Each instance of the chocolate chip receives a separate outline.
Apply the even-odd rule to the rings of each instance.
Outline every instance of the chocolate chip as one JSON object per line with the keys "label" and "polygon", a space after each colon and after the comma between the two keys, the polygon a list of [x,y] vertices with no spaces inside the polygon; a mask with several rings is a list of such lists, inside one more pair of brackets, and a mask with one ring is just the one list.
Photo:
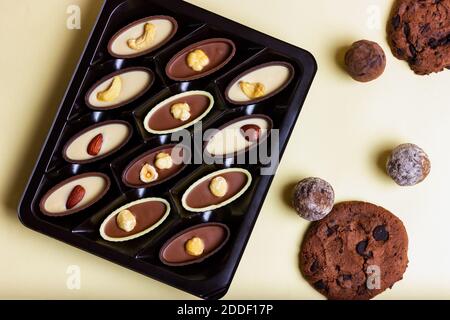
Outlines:
{"label": "chocolate chip", "polygon": [[376,227],[375,227],[372,233],[373,236],[375,240],[380,241],[387,241],[389,238],[389,233],[386,229],[385,225],[380,225]]}
{"label": "chocolate chip", "polygon": [[420,33],[423,34],[430,31],[431,29],[430,24],[428,23],[425,24],[420,26]]}
{"label": "chocolate chip", "polygon": [[391,22],[393,27],[396,29],[399,27],[400,23],[400,17],[401,16],[397,15],[393,17]]}
{"label": "chocolate chip", "polygon": [[310,272],[315,273],[319,270],[320,266],[317,260],[315,260],[310,267]]}
{"label": "chocolate chip", "polygon": [[435,49],[439,44],[439,42],[434,38],[430,38],[428,42],[428,45],[433,49]]}
{"label": "chocolate chip", "polygon": [[350,274],[344,274],[342,277],[344,281],[348,281],[352,279],[352,275]]}
{"label": "chocolate chip", "polygon": [[364,257],[366,256],[366,250],[368,245],[368,241],[367,240],[363,240],[358,243],[356,247],[356,250],[358,254]]}
{"label": "chocolate chip", "polygon": [[400,48],[396,48],[397,53],[399,56],[403,56],[404,54],[404,50]]}
{"label": "chocolate chip", "polygon": [[410,34],[410,27],[408,23],[405,23],[403,27],[403,31],[406,38],[409,38]]}
{"label": "chocolate chip", "polygon": [[317,290],[321,290],[328,291],[328,287],[326,285],[323,281],[324,280],[318,280],[320,281],[316,281],[313,285]]}
{"label": "chocolate chip", "polygon": [[416,56],[417,55],[417,51],[415,47],[413,46],[415,45],[410,44],[409,47],[410,52],[412,56]]}

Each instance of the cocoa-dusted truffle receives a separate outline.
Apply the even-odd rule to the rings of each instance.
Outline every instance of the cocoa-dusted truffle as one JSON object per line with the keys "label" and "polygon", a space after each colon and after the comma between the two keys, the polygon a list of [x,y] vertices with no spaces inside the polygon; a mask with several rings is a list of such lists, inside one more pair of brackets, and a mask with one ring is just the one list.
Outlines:
{"label": "cocoa-dusted truffle", "polygon": [[386,64],[386,57],[384,51],[377,43],[366,40],[361,40],[354,43],[346,53],[345,58],[345,64],[348,72],[353,79],[362,82],[369,82],[379,77],[384,71]]}
{"label": "cocoa-dusted truffle", "polygon": [[323,218],[332,210],[334,203],[334,191],[331,185],[327,182],[319,178],[312,177],[301,180],[295,187],[293,197],[293,205],[300,216],[309,221],[316,221]]}
{"label": "cocoa-dusted truffle", "polygon": [[399,186],[413,186],[423,181],[428,175],[431,168],[431,164],[427,154],[421,148],[414,144],[409,143],[405,144],[401,144],[394,149],[388,159],[386,167],[389,175]]}

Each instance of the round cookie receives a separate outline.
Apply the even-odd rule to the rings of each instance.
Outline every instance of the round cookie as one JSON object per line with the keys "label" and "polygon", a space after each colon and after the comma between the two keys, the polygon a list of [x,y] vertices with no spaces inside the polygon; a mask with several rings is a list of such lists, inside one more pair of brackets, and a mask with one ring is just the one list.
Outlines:
{"label": "round cookie", "polygon": [[386,289],[392,287],[395,282],[401,280],[408,263],[407,251],[408,247],[408,237],[402,221],[384,208],[369,203],[353,201],[340,203],[335,206],[329,215],[322,220],[312,224],[304,239],[300,253],[300,267],[303,274],[309,283],[320,292],[330,299],[349,300],[363,300],[372,298]]}
{"label": "round cookie", "polygon": [[388,36],[393,54],[399,59],[408,61],[411,68],[416,74],[423,75],[429,74],[433,72],[439,72],[450,67],[450,0],[398,0],[394,8],[392,17],[388,26]]}
{"label": "round cookie", "polygon": [[345,63],[347,71],[354,80],[362,82],[368,82],[377,79],[384,72],[386,65],[386,57],[382,48],[375,42],[365,40],[361,40],[352,44],[352,45],[346,53],[345,58]]}

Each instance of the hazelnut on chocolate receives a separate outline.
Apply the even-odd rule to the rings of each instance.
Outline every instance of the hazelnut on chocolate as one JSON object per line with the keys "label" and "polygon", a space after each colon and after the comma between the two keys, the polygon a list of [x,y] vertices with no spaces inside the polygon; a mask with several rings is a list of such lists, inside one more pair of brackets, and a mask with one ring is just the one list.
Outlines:
{"label": "hazelnut on chocolate", "polygon": [[185,248],[187,253],[192,256],[199,256],[203,254],[205,247],[204,241],[200,238],[198,237],[194,237],[192,238],[186,242]]}
{"label": "hazelnut on chocolate", "polygon": [[117,219],[116,219],[118,227],[123,230],[123,231],[128,232],[132,231],[136,226],[137,223],[136,218],[131,211],[127,210],[123,210],[117,215]]}
{"label": "hazelnut on chocolate", "polygon": [[196,49],[188,54],[187,59],[187,63],[190,68],[198,72],[203,70],[205,66],[207,66],[210,62],[209,58],[204,51],[200,49]]}
{"label": "hazelnut on chocolate", "polygon": [[140,172],[140,180],[145,183],[149,183],[154,181],[158,178],[158,174],[155,168],[149,164],[147,162],[142,168]]}
{"label": "hazelnut on chocolate", "polygon": [[156,159],[155,164],[156,168],[161,169],[159,170],[170,169],[173,165],[173,161],[171,156],[170,155],[170,154],[163,152],[156,154]]}
{"label": "hazelnut on chocolate", "polygon": [[185,103],[177,103],[173,105],[172,105],[170,110],[173,117],[178,120],[185,121],[186,121],[191,117],[190,108],[189,104]]}
{"label": "hazelnut on chocolate", "polygon": [[217,197],[224,197],[228,190],[228,184],[226,180],[226,179],[221,176],[220,176],[213,178],[210,183],[209,188],[212,194]]}

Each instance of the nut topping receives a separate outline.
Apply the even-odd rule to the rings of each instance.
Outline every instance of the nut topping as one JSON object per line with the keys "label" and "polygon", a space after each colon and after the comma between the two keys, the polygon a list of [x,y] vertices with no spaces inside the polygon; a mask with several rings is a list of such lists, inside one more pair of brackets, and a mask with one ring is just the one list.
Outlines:
{"label": "nut topping", "polygon": [[185,103],[177,103],[171,106],[171,113],[174,118],[178,120],[185,121],[186,121],[191,117],[190,108],[189,104]]}
{"label": "nut topping", "polygon": [[66,205],[66,209],[69,210],[73,208],[78,204],[81,202],[84,197],[86,192],[85,188],[80,185],[76,185],[72,190],[67,199]]}
{"label": "nut topping", "polygon": [[156,32],[156,26],[151,23],[146,23],[144,26],[144,33],[139,37],[135,39],[129,39],[127,42],[128,47],[134,50],[140,50],[149,46],[154,39]]}
{"label": "nut topping", "polygon": [[87,149],[87,153],[92,156],[97,156],[99,153],[102,147],[103,141],[103,135],[100,133],[93,138],[88,145]]}
{"label": "nut topping", "polygon": [[156,159],[155,164],[156,168],[161,169],[159,170],[169,169],[173,166],[173,162],[171,157],[170,154],[163,152],[156,154]]}
{"label": "nut topping", "polygon": [[265,85],[259,82],[253,83],[243,81],[239,81],[239,85],[241,89],[246,96],[251,99],[255,99],[261,97],[265,95]]}
{"label": "nut topping", "polygon": [[226,180],[226,179],[221,176],[220,176],[213,178],[210,183],[209,188],[212,194],[217,197],[224,197],[228,190],[228,184]]}
{"label": "nut topping", "polygon": [[185,247],[186,252],[190,255],[193,256],[199,256],[203,254],[205,247],[204,241],[200,238],[198,237],[194,237],[192,238],[186,242]]}
{"label": "nut topping", "polygon": [[249,124],[241,127],[241,132],[246,140],[250,142],[254,142],[258,140],[260,135],[261,128],[258,126],[253,124]]}
{"label": "nut topping", "polygon": [[111,85],[105,90],[97,93],[97,100],[105,102],[109,102],[113,101],[118,98],[122,89],[122,81],[120,76],[115,76],[112,81]]}
{"label": "nut topping", "polygon": [[205,66],[207,66],[210,62],[209,58],[204,51],[200,49],[196,49],[188,54],[187,59],[187,63],[190,68],[198,72],[203,70]]}
{"label": "nut topping", "polygon": [[133,230],[136,226],[137,222],[136,223],[136,218],[131,211],[127,210],[122,210],[117,216],[116,221],[119,228],[126,232],[129,232]]}
{"label": "nut topping", "polygon": [[149,164],[147,162],[142,168],[140,172],[140,180],[145,183],[149,183],[154,181],[158,178],[158,174],[155,168]]}

